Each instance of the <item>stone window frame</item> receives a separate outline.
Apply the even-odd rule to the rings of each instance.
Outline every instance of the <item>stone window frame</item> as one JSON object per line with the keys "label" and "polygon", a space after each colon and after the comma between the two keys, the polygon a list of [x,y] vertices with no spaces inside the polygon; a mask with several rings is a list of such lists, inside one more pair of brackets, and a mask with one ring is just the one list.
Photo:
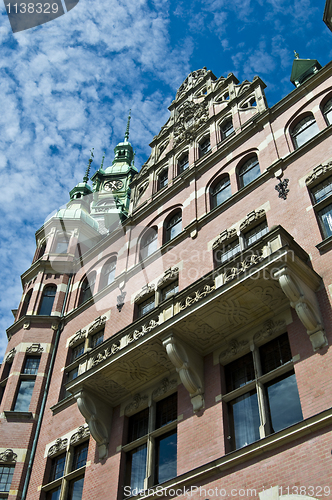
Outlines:
{"label": "stone window frame", "polygon": [[[51,253],[55,253],[61,255],[67,254],[68,253],[69,243],[71,238],[71,234],[63,231],[57,231],[57,232],[54,238],[52,246]],[[67,245],[65,251],[60,252],[56,252],[58,244],[64,243],[64,241]]]}
{"label": "stone window frame", "polygon": [[[261,369],[259,348],[276,339],[284,334],[289,338],[285,320],[276,321],[272,320],[268,320],[261,329],[253,335],[251,334],[245,336],[240,339],[234,339],[230,341],[228,349],[222,352],[219,356],[219,362],[223,368],[221,373],[222,379],[223,391],[220,398],[223,404],[225,439],[225,447],[228,452],[241,449],[241,447],[236,448],[234,436],[231,435],[232,427],[229,407],[229,403],[246,394],[255,391],[257,395],[260,423],[259,431],[260,435],[259,440],[276,433],[270,428],[270,412],[267,393],[265,393],[264,385],[288,374],[295,374],[294,365],[298,359],[298,355],[294,355],[290,360],[271,370],[263,374]],[[249,354],[251,352],[255,373],[254,378],[243,385],[242,386],[228,392],[226,386],[226,378],[225,367]]]}
{"label": "stone window frame", "polygon": [[55,292],[53,298],[52,307],[49,314],[47,316],[53,315],[52,314],[53,310],[56,296],[58,291],[58,288],[56,284],[54,283],[47,283],[47,285],[44,285],[41,292],[41,296],[38,308],[38,315],[41,315],[41,311],[43,306],[44,297],[47,296],[43,294],[45,294],[45,290],[52,289],[54,290],[55,288]]}
{"label": "stone window frame", "polygon": [[[168,166],[163,166],[159,171],[156,176],[157,182],[156,190],[158,192],[164,188],[168,186],[169,180],[169,170]],[[162,186],[160,180],[163,174],[164,174],[167,173],[167,182],[164,184]],[[166,179],[166,174],[165,177]]]}
{"label": "stone window frame", "polygon": [[[249,154],[240,160],[236,167],[237,179],[238,189],[240,190],[251,184],[253,182],[260,176],[262,172],[261,171],[259,159],[258,155],[256,152]],[[244,173],[246,173],[249,171],[254,169],[258,164],[258,168],[257,170],[259,173],[251,181],[244,184],[244,180],[243,179],[244,175],[243,170],[246,165],[250,165],[250,161],[254,165],[248,170]],[[252,162],[253,159],[256,162]]]}
{"label": "stone window frame", "polygon": [[[18,413],[29,413],[29,409],[30,407],[35,385],[36,380],[38,375],[41,357],[41,352],[37,353],[33,352],[30,356],[28,352],[24,358],[16,390],[15,397],[12,404],[12,411]],[[22,410],[20,409],[15,409],[17,404],[18,399],[21,393],[21,387],[23,381],[33,381],[33,386],[32,386],[30,399],[28,407]],[[31,358],[39,358],[39,362],[35,373],[28,373],[24,370],[26,370],[27,361]]]}
{"label": "stone window frame", "polygon": [[[78,303],[77,307],[78,307],[84,304],[90,300],[93,296],[95,292],[95,288],[97,279],[97,274],[96,270],[91,270],[83,276],[79,285],[78,290]],[[87,290],[90,290],[90,296],[86,298],[84,298],[84,293],[87,293]],[[93,276],[92,284],[92,288],[89,280],[89,276],[90,278]],[[83,286],[86,286],[85,290],[83,292]]]}
{"label": "stone window frame", "polygon": [[315,167],[311,173],[306,179],[305,181],[307,188],[309,191],[310,197],[312,204],[323,240],[330,239],[332,235],[327,235],[324,223],[322,222],[321,215],[321,211],[331,206],[331,215],[332,213],[332,191],[320,200],[316,201],[313,189],[324,183],[329,180],[332,186],[332,161],[330,161],[325,164]]}
{"label": "stone window frame", "polygon": [[9,469],[10,469],[11,481],[10,479],[9,489],[0,491],[0,498],[4,498],[2,499],[8,498],[14,474],[15,474],[15,467],[18,455],[14,451],[13,449],[7,449],[0,453],[0,468]]}
{"label": "stone window frame", "polygon": [[[183,222],[183,211],[182,207],[178,207],[170,212],[165,219],[163,225],[163,243],[164,245],[174,240],[183,230],[182,224]],[[180,221],[180,219],[174,224],[170,227],[170,222],[179,214],[181,214],[181,229],[176,235],[171,238],[169,232],[171,228],[177,225]]]}
{"label": "stone window frame", "polygon": [[[295,151],[296,150],[305,145],[309,141],[315,137],[320,131],[316,119],[314,115],[310,110],[306,112],[302,113],[291,122],[289,126],[289,131],[293,146]],[[297,138],[305,131],[316,125],[317,131],[306,140],[303,143],[299,144]],[[296,129],[303,123],[303,127],[306,121],[307,123],[309,118],[311,118],[311,123],[301,130],[297,131]]]}
{"label": "stone window frame", "polygon": [[[33,291],[33,287],[30,287],[26,292],[23,297],[22,304],[21,302],[21,307],[20,311],[19,318],[23,317],[27,315],[30,304]],[[28,294],[29,295],[31,296],[28,297]]]}
{"label": "stone window frame", "polygon": [[[189,150],[188,148],[183,150],[176,156],[176,176],[183,174],[184,172],[190,168],[189,159]],[[185,157],[186,158],[186,162],[182,161]]]}
{"label": "stone window frame", "polygon": [[227,179],[228,181],[228,185],[223,188],[223,189],[218,192],[220,192],[229,187],[231,192],[231,187],[230,176],[228,172],[224,172],[217,176],[210,185],[208,190],[209,196],[210,211],[216,208],[221,205],[232,196],[232,192],[229,193],[231,194],[220,203],[218,204],[215,203],[216,194],[214,192],[215,188],[225,179],[227,184]]}
{"label": "stone window frame", "polygon": [[[139,239],[138,250],[138,261],[140,262],[146,259],[156,251],[159,247],[159,234],[158,227],[157,225],[153,225],[148,227],[147,227],[141,235]],[[149,235],[153,231],[155,231],[155,238],[148,244],[150,244],[155,241],[157,242],[157,248],[152,252],[145,255],[143,254],[145,253],[144,249],[145,249],[150,245],[146,245],[146,241]]]}
{"label": "stone window frame", "polygon": [[210,135],[210,131],[206,131],[197,141],[198,147],[198,155],[199,159],[203,158],[204,157],[209,153],[212,151],[211,139]]}
{"label": "stone window frame", "polygon": [[[77,432],[72,435],[70,439],[66,438],[64,439],[58,438],[55,442],[55,444],[50,447],[47,454],[47,462],[44,475],[44,479],[42,489],[45,495],[45,500],[51,498],[50,494],[60,488],[60,493],[59,500],[64,500],[69,498],[69,491],[70,485],[73,481],[85,476],[87,461],[86,461],[85,465],[75,470],[72,470],[74,456],[75,456],[75,449],[87,443],[88,446],[87,455],[88,456],[90,442],[89,439],[89,431],[88,427],[80,426]],[[52,481],[49,480],[51,471],[52,461],[54,460],[65,453],[65,462],[62,476]]]}
{"label": "stone window frame", "polygon": [[[148,409],[148,428],[147,433],[133,441],[125,443],[121,447],[121,451],[124,452],[125,468],[125,479],[124,483],[128,488],[127,479],[127,454],[141,446],[146,444],[147,450],[145,468],[144,489],[154,486],[158,484],[155,480],[156,454],[156,439],[173,432],[177,430],[177,426],[179,417],[177,409],[177,417],[170,422],[156,429],[156,409],[159,402],[168,398],[178,393],[177,385],[166,394],[161,391],[155,390],[149,397],[147,396],[140,397],[139,408],[135,408],[136,404],[132,404],[130,410],[124,412],[128,417],[128,431],[129,429],[129,419],[134,416],[147,409]],[[131,495],[125,496],[123,497],[126,498]],[[178,400],[177,402],[177,407],[178,409]]]}

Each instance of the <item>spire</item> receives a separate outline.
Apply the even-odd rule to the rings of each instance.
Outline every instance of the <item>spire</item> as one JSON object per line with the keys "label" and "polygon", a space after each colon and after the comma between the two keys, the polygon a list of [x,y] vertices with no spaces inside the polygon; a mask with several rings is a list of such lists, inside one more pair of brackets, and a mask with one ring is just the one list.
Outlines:
{"label": "spire", "polygon": [[94,148],[93,147],[90,151],[91,154],[90,157],[87,168],[85,175],[83,178],[83,182],[86,183],[88,182],[89,178],[90,171],[91,165],[91,164],[93,161],[94,155],[93,150],[94,152]]}
{"label": "spire", "polygon": [[294,57],[297,59],[299,59],[299,55],[294,49]]}
{"label": "spire", "polygon": [[129,131],[131,115],[131,110],[130,108],[128,116],[127,125],[124,138],[124,142],[128,142],[129,136]]}
{"label": "spire", "polygon": [[104,169],[103,168],[105,156],[105,151],[102,158],[102,162],[100,166],[100,170]]}

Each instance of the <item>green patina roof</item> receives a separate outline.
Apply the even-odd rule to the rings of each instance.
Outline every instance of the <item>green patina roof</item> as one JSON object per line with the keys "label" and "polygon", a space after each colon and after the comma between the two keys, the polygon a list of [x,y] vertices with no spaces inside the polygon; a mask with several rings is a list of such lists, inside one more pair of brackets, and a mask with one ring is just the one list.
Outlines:
{"label": "green patina roof", "polygon": [[294,59],[290,81],[296,86],[297,86],[305,81],[309,77],[317,72],[321,67],[320,63],[315,59],[301,59],[297,57]]}

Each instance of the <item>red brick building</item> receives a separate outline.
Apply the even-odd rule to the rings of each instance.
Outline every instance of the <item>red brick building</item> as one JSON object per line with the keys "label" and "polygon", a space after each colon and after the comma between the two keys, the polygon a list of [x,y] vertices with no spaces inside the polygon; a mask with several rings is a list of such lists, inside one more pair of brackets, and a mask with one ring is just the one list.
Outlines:
{"label": "red brick building", "polygon": [[270,109],[265,101],[264,84],[259,77],[240,83],[233,74],[219,78],[204,68],[188,75],[170,106],[170,118],[151,144],[151,156],[138,173],[127,126],[124,142],[117,145],[112,166],[101,166],[88,182],[91,160],[83,182],[70,191],[70,201],[36,233],[37,251],[31,267],[22,275],[23,295],[14,324],[8,329],[8,346],[0,374],[1,399],[0,498],[36,500],[119,500],[123,498],[235,498],[276,499],[293,495],[331,499],[332,377],[331,359],[332,227],[332,62],[322,68],[317,61],[295,59],[292,74],[294,90]]}

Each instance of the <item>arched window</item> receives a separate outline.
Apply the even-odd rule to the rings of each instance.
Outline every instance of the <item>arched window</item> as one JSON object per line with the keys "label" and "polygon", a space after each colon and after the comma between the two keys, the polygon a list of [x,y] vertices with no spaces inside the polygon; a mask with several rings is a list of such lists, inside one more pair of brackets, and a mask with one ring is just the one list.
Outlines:
{"label": "arched window", "polygon": [[57,236],[56,244],[54,252],[59,254],[66,253],[67,253],[68,246],[69,240],[69,236],[65,234],[64,234]]}
{"label": "arched window", "polygon": [[211,150],[210,138],[208,137],[206,137],[202,139],[202,140],[199,144],[199,156],[201,157],[203,156]]}
{"label": "arched window", "polygon": [[231,196],[231,189],[229,176],[227,175],[222,178],[210,188],[211,206],[212,209],[218,206]]}
{"label": "arched window", "polygon": [[185,153],[179,158],[178,163],[178,174],[182,173],[185,170],[189,167],[189,157],[188,153]]}
{"label": "arched window", "polygon": [[164,168],[160,174],[159,173],[158,180],[158,190],[162,189],[163,187],[167,186],[168,182],[168,169]]}
{"label": "arched window", "polygon": [[105,264],[102,269],[101,274],[100,286],[99,288],[100,290],[104,288],[114,281],[115,274],[116,268],[116,263],[117,261],[116,257],[111,257]]}
{"label": "arched window", "polygon": [[220,129],[221,135],[221,140],[223,141],[225,139],[234,132],[233,124],[231,119],[229,119],[221,125]]}
{"label": "arched window", "polygon": [[51,314],[55,297],[57,288],[55,285],[49,285],[44,287],[40,306],[38,314],[47,316]]}
{"label": "arched window", "polygon": [[182,214],[181,210],[178,210],[166,223],[165,230],[166,228],[165,238],[165,242],[171,241],[173,239],[182,231]]}
{"label": "arched window", "polygon": [[31,298],[33,290],[32,287],[27,293],[24,298],[21,311],[20,317],[22,317],[26,315],[27,313]]}
{"label": "arched window", "polygon": [[157,250],[158,246],[158,235],[157,228],[155,227],[151,227],[146,233],[143,237],[141,242],[140,251],[140,259],[143,260]]}
{"label": "arched window", "polygon": [[291,134],[295,148],[298,148],[308,141],[317,134],[319,133],[319,129],[313,115],[308,115],[296,124],[291,130]]}
{"label": "arched window", "polygon": [[80,298],[79,301],[79,305],[83,304],[85,302],[90,299],[93,295],[96,278],[96,272],[92,272],[90,275],[86,276],[82,283],[81,288]]}
{"label": "arched window", "polygon": [[332,99],[330,99],[324,106],[323,110],[323,114],[327,124],[329,125],[332,124]]}
{"label": "arched window", "polygon": [[239,176],[239,187],[242,188],[246,186],[260,175],[260,168],[257,156],[253,156],[255,157],[252,157],[243,164],[239,171],[238,178]]}

